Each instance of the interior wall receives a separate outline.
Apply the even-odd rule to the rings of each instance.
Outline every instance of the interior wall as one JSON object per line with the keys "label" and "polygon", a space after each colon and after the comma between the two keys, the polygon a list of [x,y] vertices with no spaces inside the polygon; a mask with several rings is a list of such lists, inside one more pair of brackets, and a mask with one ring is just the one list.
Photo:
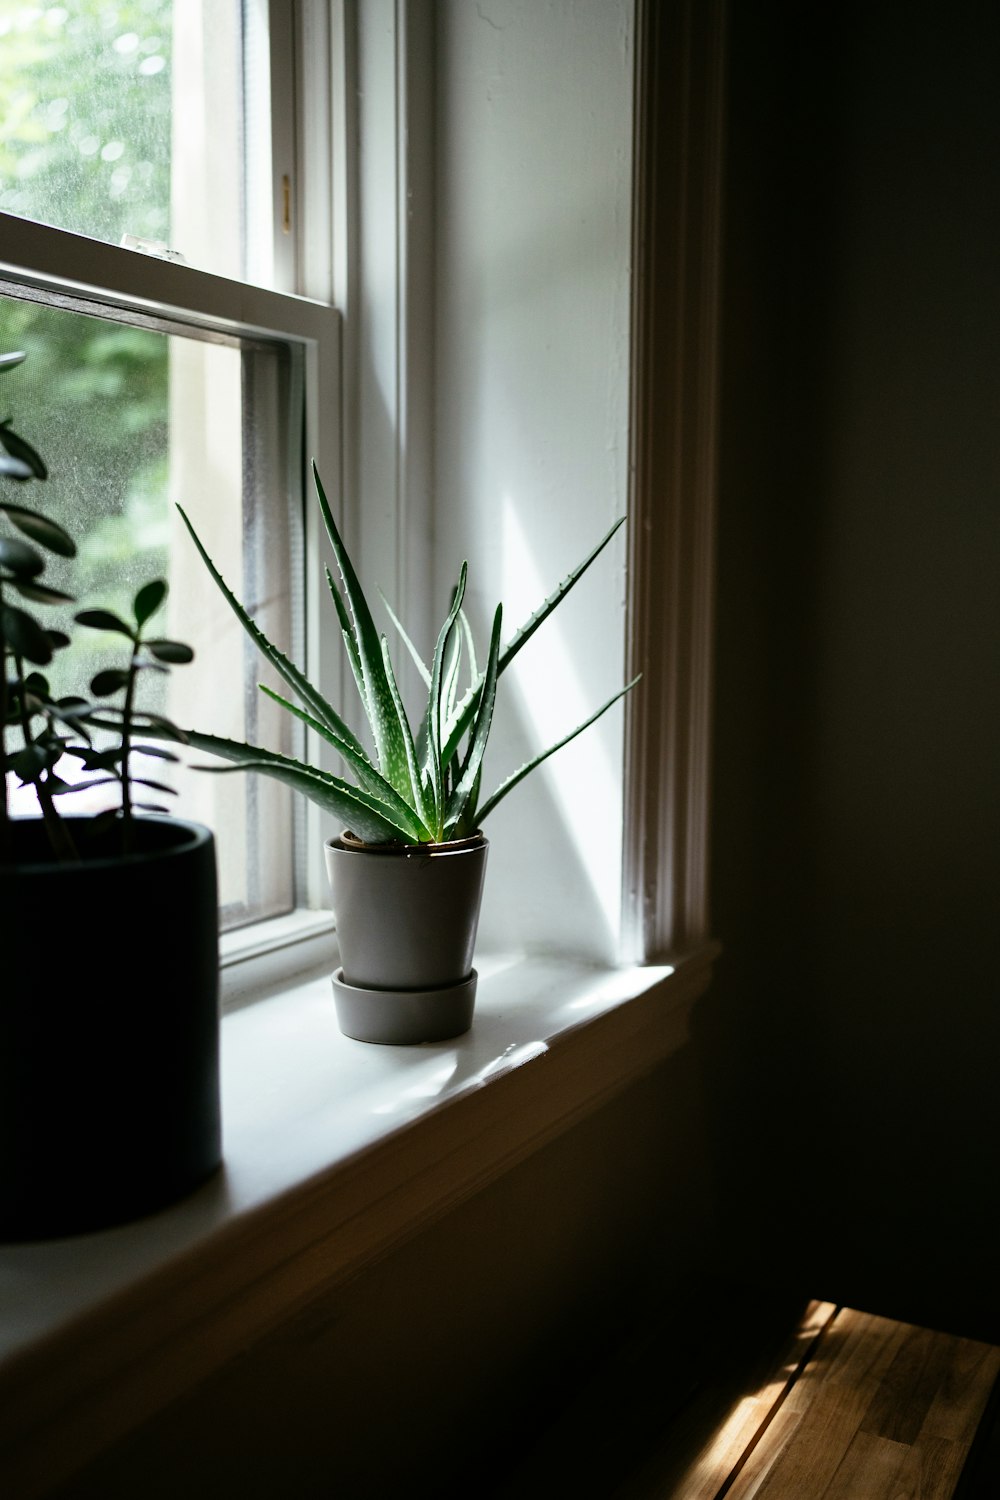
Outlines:
{"label": "interior wall", "polygon": [[1000,15],[994,6],[868,3],[820,11],[779,0],[735,0],[731,8],[723,448],[721,477],[714,843],[713,926],[724,947],[712,1005],[703,1009],[701,1049],[713,1106],[717,1172],[743,1233],[733,1251],[752,1274],[795,1276],[813,1293],[1000,1340],[1000,1299],[995,1276],[1000,1144],[998,933],[1000,702],[996,688],[1000,634],[998,462],[1000,168]]}
{"label": "interior wall", "polygon": [[[463,558],[470,564],[467,606],[480,643],[488,642],[494,604],[503,601],[505,641],[627,509],[633,38],[632,0],[484,0],[442,0],[434,9],[436,39],[435,524],[436,594],[443,611]],[[618,707],[519,787],[489,820],[490,864],[480,932],[481,947],[564,950],[604,962],[618,958],[621,874],[622,710]],[[484,795],[509,773],[583,721],[624,682],[624,545],[620,535],[502,678],[483,787]]]}

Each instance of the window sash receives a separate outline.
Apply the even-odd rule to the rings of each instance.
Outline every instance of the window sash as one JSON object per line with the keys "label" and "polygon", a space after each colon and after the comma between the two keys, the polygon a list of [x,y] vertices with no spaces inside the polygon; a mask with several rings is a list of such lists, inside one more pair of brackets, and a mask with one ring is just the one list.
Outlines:
{"label": "window sash", "polygon": [[[280,399],[289,427],[290,494],[304,494],[304,553],[313,563],[303,570],[301,557],[293,558],[292,595],[301,601],[305,621],[304,666],[310,676],[330,699],[337,702],[341,685],[339,662],[334,651],[324,654],[318,632],[309,628],[319,617],[318,600],[321,569],[315,563],[320,547],[314,507],[308,503],[302,457],[316,459],[333,505],[339,504],[337,394],[339,318],[330,305],[232,280],[0,212],[0,294],[36,300],[135,326],[248,349],[277,343],[288,349],[286,389]],[[313,809],[294,811],[299,834],[295,885],[300,906],[316,908],[328,903],[322,856],[322,825]],[[310,742],[306,756],[323,760],[323,750]]]}

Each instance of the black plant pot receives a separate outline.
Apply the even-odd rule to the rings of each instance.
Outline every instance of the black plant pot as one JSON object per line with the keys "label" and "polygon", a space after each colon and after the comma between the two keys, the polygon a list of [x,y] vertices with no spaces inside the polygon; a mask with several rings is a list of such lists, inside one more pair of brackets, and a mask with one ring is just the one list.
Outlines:
{"label": "black plant pot", "polygon": [[0,1240],[29,1240],[86,1232],[131,1220],[166,1206],[197,1186],[222,1163],[219,1070],[217,887],[214,838],[208,829],[178,819],[137,819],[135,849],[126,857],[112,851],[108,839],[94,839],[88,819],[69,819],[85,858],[75,864],[53,863],[39,819],[14,823],[15,863],[0,867],[0,918],[3,922],[3,990],[0,996]]}

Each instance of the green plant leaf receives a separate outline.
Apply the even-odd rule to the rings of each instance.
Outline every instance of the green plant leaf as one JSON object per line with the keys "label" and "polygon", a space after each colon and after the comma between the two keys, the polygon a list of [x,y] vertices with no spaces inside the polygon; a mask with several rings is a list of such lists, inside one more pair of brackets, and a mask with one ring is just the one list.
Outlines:
{"label": "green plant leaf", "polygon": [[90,783],[79,786],[67,782],[51,773],[46,782],[47,791],[54,796],[61,795],[87,789]]}
{"label": "green plant leaf", "polygon": [[45,561],[35,548],[15,538],[0,537],[0,569],[3,569],[8,579],[28,580],[35,578],[44,571]]}
{"label": "green plant leaf", "polygon": [[14,431],[7,422],[0,422],[0,444],[14,460],[19,460],[28,466],[33,476],[43,480],[47,478],[48,471],[44,461],[31,444]]}
{"label": "green plant leaf", "polygon": [[138,785],[170,795],[176,795],[175,789],[167,785],[152,779],[130,775],[129,780],[132,785]]}
{"label": "green plant leaf", "polygon": [[445,837],[452,837],[465,818],[468,808],[468,820],[475,822],[476,812],[474,796],[479,784],[482,762],[492,723],[497,684],[502,610],[498,605],[494,618],[490,648],[478,713],[470,738],[470,745],[462,771],[449,802],[445,827]]}
{"label": "green plant leaf", "polygon": [[136,632],[115,614],[105,609],[96,608],[80,611],[74,617],[77,623],[102,631],[118,633],[130,640],[134,640]]}
{"label": "green plant leaf", "polygon": [[134,599],[133,608],[137,627],[141,628],[160,607],[168,594],[168,583],[162,579],[156,579],[145,584],[138,591]]}
{"label": "green plant leaf", "polygon": [[[503,672],[520,650],[589,568],[624,523],[626,516],[619,517],[589,554],[569,573],[517,631],[500,655],[499,674]],[[449,729],[442,755],[443,762],[447,767],[457,750],[458,744],[477,710],[482,684],[481,676],[473,683],[459,706],[453,723]]]}
{"label": "green plant leaf", "polygon": [[147,710],[135,710],[132,716],[133,729],[140,732],[156,732],[159,736],[171,739],[180,743],[186,743],[186,733],[168,718]]}
{"label": "green plant leaf", "polygon": [[434,823],[437,839],[443,839],[445,782],[441,751],[441,704],[444,663],[449,638],[454,627],[463,601],[467,578],[467,564],[463,562],[458,584],[454,592],[451,609],[439,633],[432,662],[431,681],[424,718],[421,728],[421,743],[426,746],[426,769],[429,775],[433,798]]}
{"label": "green plant leaf", "polygon": [[[47,586],[18,580],[12,584],[18,594],[27,599],[37,603],[57,604],[74,602],[73,596]],[[59,632],[49,632],[51,644],[55,644],[51,637],[61,635],[60,645],[68,645],[70,640]]]}
{"label": "green plant leaf", "polygon": [[468,655],[470,676],[472,681],[476,681],[479,676],[474,638],[467,615],[462,609],[459,614],[459,620],[462,630]]}
{"label": "green plant leaf", "polygon": [[365,596],[337,528],[314,461],[313,475],[321,512],[342,579],[347,604],[353,618],[353,633],[365,689],[365,706],[380,769],[384,777],[404,796],[410,786],[403,732],[384,668],[380,641]]}
{"label": "green plant leaf", "polygon": [[524,764],[500,785],[479,809],[478,820],[480,825],[485,818],[513,788],[540,764],[575,738],[597,720],[636,685],[641,678],[638,676],[616,692],[597,710],[568,734],[543,752]]}
{"label": "green plant leaf", "polygon": [[387,641],[383,635],[381,644],[386,675],[394,701],[404,741],[410,785],[410,794],[407,800],[423,826],[424,833],[430,838],[434,837],[433,822],[433,810],[425,800],[421,771],[416,755],[412,734],[392,667]]}
{"label": "green plant leaf", "polygon": [[364,789],[394,810],[398,820],[407,821],[413,817],[415,811],[385,779],[362,752],[358,752],[337,737],[318,721],[262,684],[259,689],[328,742],[346,761]]}
{"label": "green plant leaf", "polygon": [[387,613],[395,629],[400,636],[410,655],[426,688],[430,688],[431,674],[404,627],[392,608],[381,589],[379,593]]}
{"label": "green plant leaf", "polygon": [[445,725],[454,713],[461,663],[463,639],[461,628],[452,631],[445,656],[442,683],[442,708]]}
{"label": "green plant leaf", "polygon": [[65,530],[56,523],[32,510],[0,501],[0,510],[4,511],[13,525],[34,541],[60,556],[71,558],[76,556],[76,544]]}
{"label": "green plant leaf", "polygon": [[47,633],[28,613],[13,605],[4,605],[0,611],[0,638],[14,653],[35,665],[44,666],[49,664],[53,654]]}
{"label": "green plant leaf", "polygon": [[350,665],[367,717],[367,693],[357,644],[353,631],[351,619],[343,599],[329,568],[324,569],[329,591],[341,625],[342,633]]}
{"label": "green plant leaf", "polygon": [[98,697],[110,696],[128,686],[129,673],[123,669],[111,668],[99,672],[91,679],[90,690]]}
{"label": "green plant leaf", "polygon": [[16,774],[23,785],[36,781],[59,758],[59,750],[54,752],[38,741],[34,741],[9,757],[8,766]]}
{"label": "green plant leaf", "polygon": [[[231,762],[235,768],[266,774],[289,786],[319,807],[337,817],[342,827],[349,829],[366,842],[419,841],[412,828],[403,827],[394,820],[387,806],[370,794],[338,778],[284,756],[245,744],[187,730],[187,738],[193,748],[211,753]],[[203,767],[199,769],[223,772],[225,768]]]}
{"label": "green plant leaf", "polygon": [[70,747],[69,753],[79,760],[82,768],[88,772],[100,770],[115,771],[122,761],[124,752],[120,745],[106,750],[94,750],[90,748],[78,747]]}
{"label": "green plant leaf", "polygon": [[315,716],[354,748],[359,754],[365,755],[361,743],[324,697],[314,688],[302,672],[272,644],[251,618],[226,584],[205,550],[192,524],[182,508],[178,506],[178,510],[202,559],[220,591],[258,650]]}
{"label": "green plant leaf", "polygon": [[4,452],[0,452],[0,476],[19,481],[27,480],[33,477],[33,472],[30,466],[22,460],[9,456]]}
{"label": "green plant leaf", "polygon": [[143,641],[143,645],[158,661],[171,664],[187,664],[194,660],[194,652],[189,645],[176,641],[156,639]]}
{"label": "green plant leaf", "polygon": [[138,742],[133,742],[132,748],[135,752],[173,764],[180,764],[180,758],[172,752],[161,747]]}
{"label": "green plant leaf", "polygon": [[342,637],[365,715],[369,721],[367,692],[356,643],[350,628],[342,630]]}

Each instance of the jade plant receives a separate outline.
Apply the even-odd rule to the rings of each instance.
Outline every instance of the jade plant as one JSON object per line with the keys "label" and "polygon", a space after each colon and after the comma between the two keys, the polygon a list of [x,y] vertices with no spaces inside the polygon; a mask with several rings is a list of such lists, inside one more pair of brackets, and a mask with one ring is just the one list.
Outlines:
{"label": "jade plant", "polygon": [[[133,772],[132,752],[175,762],[175,754],[159,745],[137,744],[136,735],[154,731],[157,739],[183,740],[183,734],[166,717],[137,709],[136,694],[140,674],[194,659],[188,645],[148,634],[147,625],[166,597],[169,586],[160,578],[144,584],[134,597],[132,623],[106,609],[85,609],[75,614],[75,623],[126,637],[130,648],[122,666],[101,670],[90,680],[90,700],[76,695],[54,697],[42,669],[72,643],[66,632],[48,627],[30,607],[72,604],[72,596],[44,581],[45,559],[39,547],[67,560],[76,557],[76,545],[64,528],[37,511],[9,500],[0,489],[0,513],[19,535],[0,535],[0,863],[10,863],[13,847],[8,791],[10,774],[34,789],[52,852],[58,859],[77,860],[82,852],[72,826],[59,807],[69,793],[107,783],[120,784],[120,805],[87,821],[96,833],[112,822],[120,826],[120,852],[128,853],[132,844],[134,811],[166,812],[161,804],[137,800],[135,789],[171,794],[172,788]],[[47,466],[34,447],[14,430],[11,417],[0,420],[0,480],[20,483],[48,478]],[[22,351],[0,355],[0,374],[15,368],[26,358]],[[75,759],[86,779],[77,783],[66,779],[64,766]]]}
{"label": "jade plant", "polygon": [[340,575],[339,584],[327,568],[326,577],[348,658],[370,730],[375,756],[371,756],[346,722],[300,671],[261,631],[219,573],[182,508],[180,512],[207,569],[254,644],[296,696],[296,704],[261,683],[261,690],[334,748],[352,775],[350,780],[275,751],[188,729],[187,743],[231,763],[228,767],[263,773],[283,782],[335,817],[363,843],[437,844],[473,836],[490,812],[536,767],[600,717],[639,680],[628,683],[562,739],[524,764],[484,798],[480,797],[484,754],[492,723],[498,678],[612,538],[625,517],[619,519],[596,546],[501,648],[502,607],[496,608],[485,666],[479,667],[472,633],[463,605],[468,567],[464,562],[428,668],[388,604],[388,616],[417,667],[428,694],[421,719],[414,731],[404,707],[386,637],[377,630],[367,601],[341,537],[314,464],[313,473],[319,505]]}

